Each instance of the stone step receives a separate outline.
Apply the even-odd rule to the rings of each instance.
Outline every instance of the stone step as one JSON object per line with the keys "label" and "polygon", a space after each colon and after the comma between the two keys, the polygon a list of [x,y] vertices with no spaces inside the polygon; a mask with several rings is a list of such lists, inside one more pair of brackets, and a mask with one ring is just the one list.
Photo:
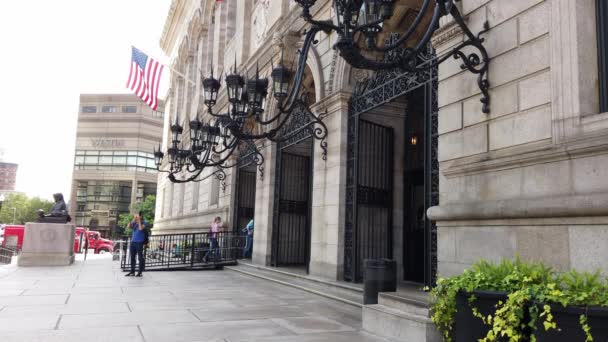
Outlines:
{"label": "stone step", "polygon": [[428,317],[423,315],[419,315],[414,312],[403,311],[380,304],[364,305],[362,313],[362,322],[363,330],[375,335],[394,341],[413,342],[438,342],[442,341],[441,337],[434,325]]}
{"label": "stone step", "polygon": [[385,292],[379,294],[378,299],[378,304],[382,305],[386,307],[398,310],[404,312],[412,313],[421,316],[425,317],[429,317],[429,313],[428,302],[424,300],[417,298],[413,298],[404,293],[396,292]]}
{"label": "stone step", "polygon": [[363,297],[363,288],[354,284],[348,284],[320,279],[306,275],[299,274],[268,267],[239,262],[238,266],[226,266],[225,269],[234,271],[271,281],[302,290],[358,307],[362,307]]}

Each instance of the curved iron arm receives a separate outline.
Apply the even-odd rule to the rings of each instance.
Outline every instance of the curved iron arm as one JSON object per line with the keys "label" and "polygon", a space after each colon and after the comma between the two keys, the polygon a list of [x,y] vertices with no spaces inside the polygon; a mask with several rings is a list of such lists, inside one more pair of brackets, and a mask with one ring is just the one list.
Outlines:
{"label": "curved iron arm", "polygon": [[[476,35],[469,29],[455,3],[456,0],[435,0],[435,6],[431,21],[422,38],[413,48],[405,48],[405,53],[401,56],[397,56],[391,61],[380,61],[369,59],[361,53],[362,49],[358,46],[353,37],[354,33],[361,31],[378,23],[374,22],[354,27],[348,22],[344,23],[344,29],[327,23],[313,20],[310,14],[310,8],[317,0],[295,0],[302,6],[302,17],[312,26],[309,32],[329,29],[335,31],[339,37],[333,48],[340,50],[340,55],[352,66],[356,68],[374,70],[382,70],[398,68],[405,71],[416,72],[433,67],[452,57],[463,60],[461,67],[479,76],[477,82],[482,95],[481,101],[483,105],[482,110],[485,114],[490,112],[490,100],[488,74],[490,59],[486,49],[483,45],[484,39],[480,37],[490,29],[486,21],[483,30]],[[439,26],[439,18],[450,14],[456,23],[462,30],[467,40],[451,50],[448,54],[438,58],[434,62],[417,65],[417,57],[427,45],[432,36]],[[424,0],[420,10],[414,21],[400,38],[380,48],[375,42],[369,50],[381,52],[387,52],[401,47],[412,35],[421,23],[429,8],[432,0]],[[467,47],[474,47],[477,51],[468,53],[463,50]],[[299,67],[303,66],[301,61],[306,59],[301,54]],[[337,12],[336,0],[333,1]]]}

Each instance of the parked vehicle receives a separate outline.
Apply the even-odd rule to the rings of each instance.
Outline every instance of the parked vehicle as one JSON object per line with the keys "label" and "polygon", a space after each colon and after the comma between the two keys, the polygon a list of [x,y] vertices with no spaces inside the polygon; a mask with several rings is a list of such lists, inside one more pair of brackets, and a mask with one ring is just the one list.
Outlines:
{"label": "parked vehicle", "polygon": [[[88,231],[89,249],[93,249],[95,254],[112,253],[114,249],[112,241],[101,237],[100,233],[97,231]],[[85,230],[81,227],[76,227],[75,237],[74,252],[80,252],[80,248],[81,236]]]}
{"label": "parked vehicle", "polygon": [[[2,243],[3,247],[9,248],[20,251],[22,247],[25,229],[25,226],[21,225],[6,225],[4,231],[4,239]],[[102,238],[98,231],[88,231],[89,249],[93,249],[95,254],[101,254],[109,252],[113,252],[113,242],[110,240]],[[80,251],[81,236],[85,230],[83,227],[77,227],[75,232],[74,253],[82,252]]]}

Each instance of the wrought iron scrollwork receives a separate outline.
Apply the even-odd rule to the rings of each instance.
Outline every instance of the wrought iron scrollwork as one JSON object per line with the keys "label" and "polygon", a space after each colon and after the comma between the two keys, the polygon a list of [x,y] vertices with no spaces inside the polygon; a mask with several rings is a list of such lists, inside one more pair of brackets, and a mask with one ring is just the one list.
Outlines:
{"label": "wrought iron scrollwork", "polygon": [[[382,46],[377,45],[378,34],[383,31],[383,23],[394,15],[394,0],[333,0],[337,22],[313,20],[310,8],[315,4],[317,0],[295,0],[303,8],[302,17],[311,25],[316,28],[327,32],[335,31],[338,36],[334,48],[340,51],[340,55],[354,68],[373,70],[375,71],[397,69],[413,73],[432,68],[451,57],[462,59],[462,68],[478,75],[478,85],[482,94],[482,111],[488,114],[490,110],[490,102],[488,72],[490,60],[486,49],[483,44],[484,39],[480,36],[489,30],[489,24],[485,23],[483,30],[476,35],[472,33],[466,24],[456,4],[457,0],[424,0],[415,18],[398,39],[386,43]],[[418,57],[427,47],[434,33],[439,27],[439,20],[445,16],[451,16],[465,35],[465,41],[428,64],[419,64]],[[366,56],[364,52],[380,52],[385,53],[401,49],[401,54],[392,55],[390,59],[378,61]],[[426,28],[421,28],[424,16],[430,16],[430,22]],[[365,46],[360,46],[358,42],[359,33],[365,38]],[[422,31],[421,38],[413,42],[414,33]],[[465,48],[474,47],[475,52],[465,52]]]}
{"label": "wrought iron scrollwork", "polygon": [[322,150],[322,157],[325,161],[327,157],[327,143],[326,139],[328,130],[326,124],[322,121],[321,116],[318,116],[312,113],[304,100],[299,100],[295,105],[289,121],[280,129],[277,135],[283,137],[278,141],[282,149],[298,143],[312,137],[319,141],[319,145]]}

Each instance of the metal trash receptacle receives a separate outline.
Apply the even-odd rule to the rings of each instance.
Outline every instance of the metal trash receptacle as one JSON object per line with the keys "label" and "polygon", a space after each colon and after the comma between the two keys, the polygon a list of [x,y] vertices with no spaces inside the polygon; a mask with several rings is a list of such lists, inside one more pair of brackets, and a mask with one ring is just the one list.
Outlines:
{"label": "metal trash receptacle", "polygon": [[389,259],[364,259],[364,300],[363,304],[378,304],[378,292],[392,292],[396,291],[396,261]]}

